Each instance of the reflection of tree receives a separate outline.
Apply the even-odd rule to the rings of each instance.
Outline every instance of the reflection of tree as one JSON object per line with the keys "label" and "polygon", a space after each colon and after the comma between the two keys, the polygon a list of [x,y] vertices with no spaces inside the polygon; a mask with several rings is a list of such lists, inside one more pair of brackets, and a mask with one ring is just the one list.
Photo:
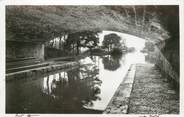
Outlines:
{"label": "reflection of tree", "polygon": [[99,70],[97,66],[93,65],[86,65],[84,66],[79,69],[80,73],[80,78],[83,78],[80,81],[80,85],[78,86],[82,86],[80,88],[81,91],[79,91],[79,95],[81,95],[82,105],[87,106],[91,106],[89,107],[93,106],[93,102],[91,101],[100,100],[100,97],[97,95],[100,94],[100,90],[99,85],[101,85],[102,81],[98,78]]}
{"label": "reflection of tree", "polygon": [[55,101],[59,107],[59,108],[63,109],[64,112],[71,110],[72,110],[72,112],[78,109],[82,109],[85,106],[93,106],[93,101],[98,100],[100,100],[100,97],[97,95],[100,94],[100,90],[99,85],[101,85],[102,82],[98,77],[99,70],[97,66],[91,65],[87,65],[79,68],[73,69],[66,72],[65,73],[68,79],[67,83],[65,82],[67,81],[62,79],[67,79],[60,75],[60,78],[56,80],[57,79],[52,80],[51,86],[52,85],[54,86],[50,89],[52,90],[50,94],[51,95],[54,97],[55,97]]}
{"label": "reflection of tree", "polygon": [[102,61],[104,65],[104,69],[111,70],[109,71],[114,71],[118,69],[120,66],[120,60],[122,56],[122,55],[111,56],[109,55],[105,57],[103,57],[103,61]]}

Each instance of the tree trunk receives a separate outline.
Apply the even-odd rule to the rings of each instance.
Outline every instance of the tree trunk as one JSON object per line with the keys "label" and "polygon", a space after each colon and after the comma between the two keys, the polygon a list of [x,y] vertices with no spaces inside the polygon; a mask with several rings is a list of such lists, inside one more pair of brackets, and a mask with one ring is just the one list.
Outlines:
{"label": "tree trunk", "polygon": [[79,41],[77,41],[77,55],[79,55]]}
{"label": "tree trunk", "polygon": [[88,48],[90,49],[90,56],[92,56],[92,48]]}
{"label": "tree trunk", "polygon": [[60,35],[59,44],[59,48],[61,51],[62,46],[61,48],[61,41],[62,37]]}
{"label": "tree trunk", "polygon": [[137,17],[136,10],[135,6],[133,6],[133,10],[135,15],[135,20],[134,18],[135,22],[136,27],[137,25]]}

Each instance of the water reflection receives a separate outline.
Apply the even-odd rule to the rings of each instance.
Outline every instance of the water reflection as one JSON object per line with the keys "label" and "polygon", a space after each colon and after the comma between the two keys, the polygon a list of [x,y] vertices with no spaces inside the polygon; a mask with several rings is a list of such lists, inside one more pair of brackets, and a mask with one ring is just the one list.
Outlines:
{"label": "water reflection", "polygon": [[111,70],[109,71],[114,71],[118,69],[119,68],[121,64],[120,65],[120,61],[122,57],[122,55],[114,55],[116,56],[106,55],[108,56],[104,56],[103,59],[104,69]]}
{"label": "water reflection", "polygon": [[78,109],[79,108],[86,107],[91,107],[93,106],[93,102],[92,101],[100,100],[101,98],[96,94],[99,94],[101,91],[99,87],[100,86],[102,82],[98,77],[99,70],[97,66],[93,65],[84,65],[84,66],[64,72],[63,72],[45,77],[44,79],[43,86],[43,91],[44,93],[53,97],[58,100],[63,100],[65,105],[76,105]]}
{"label": "water reflection", "polygon": [[145,54],[138,52],[134,53],[129,53],[122,56],[101,56],[103,57],[96,56],[86,57],[80,60],[79,61],[80,65],[81,66],[62,71],[57,71],[57,72],[42,76],[38,76],[38,78],[33,80],[27,81],[22,81],[22,80],[15,82],[11,82],[6,85],[7,94],[6,107],[7,112],[9,113],[13,112],[14,113],[26,112],[27,113],[66,113],[101,113],[106,107],[116,90],[119,85],[123,80],[124,76],[126,75],[127,71],[131,64],[138,63],[145,63]]}
{"label": "water reflection", "polygon": [[[93,106],[93,101],[100,100],[102,99],[97,95],[101,93],[100,86],[102,82],[99,78],[98,73],[99,75],[99,68],[94,64],[82,64],[81,67],[75,68],[76,69],[71,69],[67,71],[63,71],[58,73],[49,75],[43,78],[33,81],[24,83],[20,81],[18,82],[8,84],[7,88],[13,90],[14,85],[15,86],[19,86],[14,91],[17,93],[11,93],[7,95],[10,99],[12,95],[16,99],[11,99],[11,101],[8,101],[8,105],[7,108],[8,112],[51,112],[55,111],[57,112],[72,113],[70,112],[80,113],[84,111],[85,109],[85,113],[87,111],[84,107],[88,108]],[[20,103],[20,100],[18,98],[26,96],[25,97],[24,101],[26,102]],[[43,105],[37,105],[37,103],[35,103],[35,99],[41,101],[39,102]],[[33,87],[31,93],[27,93],[31,90],[28,88]],[[44,108],[43,103],[44,104],[49,105],[49,107],[45,106]],[[31,105],[31,106],[26,103],[30,101]],[[37,111],[32,107],[37,107]],[[16,90],[24,90],[22,91],[16,92],[18,91]],[[17,103],[18,104],[14,105],[13,104],[17,102]],[[86,58],[86,63],[88,59],[89,58]],[[41,106],[41,110],[39,106]],[[16,108],[19,107],[19,109]]]}

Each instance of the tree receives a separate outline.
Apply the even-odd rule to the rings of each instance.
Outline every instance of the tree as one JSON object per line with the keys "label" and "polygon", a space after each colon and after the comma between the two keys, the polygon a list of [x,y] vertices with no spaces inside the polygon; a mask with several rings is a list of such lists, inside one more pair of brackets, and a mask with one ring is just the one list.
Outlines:
{"label": "tree", "polygon": [[90,53],[92,49],[93,48],[95,47],[98,46],[99,41],[98,32],[87,31],[85,32],[81,35],[80,46],[82,47],[86,47],[90,49]]}
{"label": "tree", "polygon": [[153,52],[154,50],[154,44],[148,41],[147,42],[146,40],[144,49],[148,49],[146,50]]}
{"label": "tree", "polygon": [[66,43],[66,47],[71,50],[72,49],[77,50],[77,54],[79,54],[79,51],[80,47],[86,47],[90,49],[91,52],[92,48],[96,47],[98,44],[99,43],[98,32],[88,31],[82,31],[84,32],[79,32],[73,33],[68,35],[68,38]]}
{"label": "tree", "polygon": [[66,49],[71,52],[72,50],[74,54],[76,49],[78,55],[79,53],[79,44],[80,38],[79,33],[70,33],[69,35],[68,33],[68,38],[66,39],[65,48]]}
{"label": "tree", "polygon": [[114,33],[110,33],[112,34],[105,35],[104,38],[103,43],[102,41],[104,48],[107,48],[108,50],[109,51],[116,47],[118,48],[122,45],[120,43],[121,37]]}

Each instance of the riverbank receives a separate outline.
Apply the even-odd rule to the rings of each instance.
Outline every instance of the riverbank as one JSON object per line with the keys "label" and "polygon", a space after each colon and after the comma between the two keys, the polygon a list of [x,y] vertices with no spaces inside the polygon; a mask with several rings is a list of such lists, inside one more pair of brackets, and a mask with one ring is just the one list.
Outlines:
{"label": "riverbank", "polygon": [[28,65],[7,69],[6,70],[6,81],[8,81],[20,79],[33,77],[39,74],[44,74],[55,71],[65,69],[71,68],[80,64],[77,61],[80,59],[90,55],[89,52],[86,52],[82,54],[75,57],[71,56],[59,57],[55,58],[51,58],[43,62],[39,62],[38,64]]}

